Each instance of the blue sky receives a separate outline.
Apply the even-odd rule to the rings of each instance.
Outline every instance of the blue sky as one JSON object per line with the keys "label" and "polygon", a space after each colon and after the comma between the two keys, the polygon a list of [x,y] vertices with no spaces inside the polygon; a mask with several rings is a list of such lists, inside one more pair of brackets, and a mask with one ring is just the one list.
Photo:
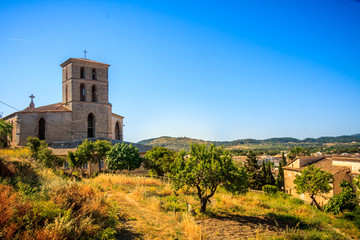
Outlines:
{"label": "blue sky", "polygon": [[[70,57],[81,58],[86,48],[89,59],[111,64],[109,74],[110,102],[113,106],[113,112],[125,116],[124,140],[135,141],[160,136],[189,137],[210,140],[231,140],[243,138],[263,138],[289,136],[298,138],[342,135],[360,133],[360,2],[352,0],[323,1],[186,1],[12,1],[0,0],[0,49],[1,89],[0,100],[20,109],[27,108],[30,94],[34,94],[36,107],[61,102],[61,63]],[[1,103],[0,110],[4,116],[14,111]]]}

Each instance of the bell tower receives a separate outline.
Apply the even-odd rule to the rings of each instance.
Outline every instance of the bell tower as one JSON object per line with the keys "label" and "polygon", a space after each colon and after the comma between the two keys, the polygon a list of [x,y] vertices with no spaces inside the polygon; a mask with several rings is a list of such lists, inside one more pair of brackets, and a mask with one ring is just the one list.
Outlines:
{"label": "bell tower", "polygon": [[66,106],[72,110],[72,131],[73,139],[100,137],[108,138],[111,133],[110,127],[111,122],[112,108],[108,98],[108,68],[110,65],[86,59],[76,58],[70,58],[60,65],[62,68],[62,104]]}

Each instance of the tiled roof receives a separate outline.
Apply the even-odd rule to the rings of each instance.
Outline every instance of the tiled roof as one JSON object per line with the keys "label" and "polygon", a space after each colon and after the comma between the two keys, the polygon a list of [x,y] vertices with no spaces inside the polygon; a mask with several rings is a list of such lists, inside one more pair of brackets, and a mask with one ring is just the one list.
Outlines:
{"label": "tiled roof", "polygon": [[3,118],[5,119],[14,115],[18,113],[33,113],[50,112],[71,112],[71,109],[65,106],[61,103],[55,103],[57,104],[53,104],[39,107],[31,109],[29,107],[21,111],[15,112]]}
{"label": "tiled roof", "polygon": [[[332,164],[332,159],[326,159],[316,162],[313,164],[314,166],[319,168],[324,171],[329,172],[333,174],[346,170],[348,170],[350,173],[350,168],[345,166],[337,166]],[[301,170],[305,168],[304,166]]]}
{"label": "tiled roof", "polygon": [[70,58],[60,65],[62,67],[63,67],[70,63],[71,62],[90,63],[88,64],[91,64],[102,65],[108,67],[111,65],[95,61],[89,59],[79,58]]}
{"label": "tiled roof", "polygon": [[360,156],[338,156],[330,158],[333,160],[342,161],[347,161],[360,162]]}

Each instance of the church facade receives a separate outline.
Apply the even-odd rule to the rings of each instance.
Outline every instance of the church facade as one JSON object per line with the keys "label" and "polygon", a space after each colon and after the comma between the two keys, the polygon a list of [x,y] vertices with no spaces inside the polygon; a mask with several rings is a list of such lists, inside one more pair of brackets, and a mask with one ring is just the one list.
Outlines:
{"label": "church facade", "polygon": [[13,129],[11,146],[23,146],[29,136],[36,137],[49,143],[50,145],[57,142],[70,142],[87,138],[97,138],[104,139],[123,140],[123,117],[112,112],[112,106],[109,102],[108,92],[108,69],[110,65],[86,59],[74,58],[70,58],[60,65],[62,68],[62,102],[35,108],[34,104],[32,99],[28,108],[11,114],[2,118],[13,125]]}

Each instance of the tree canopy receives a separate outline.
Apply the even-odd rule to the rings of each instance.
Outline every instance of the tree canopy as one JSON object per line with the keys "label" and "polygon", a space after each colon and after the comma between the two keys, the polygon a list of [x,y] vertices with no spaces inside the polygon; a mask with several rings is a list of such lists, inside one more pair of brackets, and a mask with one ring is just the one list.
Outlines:
{"label": "tree canopy", "polygon": [[170,165],[174,162],[176,156],[176,152],[174,151],[161,146],[155,146],[149,151],[145,154],[145,167],[149,169],[151,174],[155,174],[159,176],[163,176],[167,173],[168,173],[170,169]]}
{"label": "tree canopy", "polygon": [[235,165],[229,152],[220,147],[202,145],[194,143],[192,144],[188,153],[181,151],[177,156],[174,163],[171,166],[170,176],[173,184],[177,190],[183,187],[194,188],[196,191],[201,204],[200,212],[205,212],[207,204],[210,200],[209,200],[215,193],[219,185],[223,184],[227,190],[235,192],[241,192],[245,191],[247,187],[246,182],[246,174],[244,170]]}
{"label": "tree canopy", "polygon": [[129,145],[123,142],[122,143],[118,143],[116,144],[108,151],[106,160],[108,164],[108,169],[116,171],[117,170],[123,170],[125,169],[130,171],[136,169],[140,167],[142,162],[142,158],[140,156],[139,150],[131,144]]}
{"label": "tree canopy", "polygon": [[109,141],[104,140],[90,141],[86,139],[86,140],[83,141],[81,145],[79,145],[75,152],[68,152],[68,156],[69,162],[71,167],[80,167],[85,163],[89,162],[94,163],[98,163],[99,168],[99,172],[101,172],[101,160],[105,160],[106,154],[111,148],[111,145]]}
{"label": "tree canopy", "polygon": [[296,188],[296,192],[299,194],[308,193],[312,200],[311,204],[315,204],[318,209],[322,210],[321,206],[317,203],[316,198],[317,195],[329,192],[332,188],[330,185],[333,179],[333,177],[331,173],[324,171],[318,168],[313,165],[310,165],[300,172],[300,174],[296,175],[294,182]]}
{"label": "tree canopy", "polygon": [[13,126],[9,123],[2,119],[0,119],[0,148],[4,148],[9,147],[12,136],[12,132]]}

